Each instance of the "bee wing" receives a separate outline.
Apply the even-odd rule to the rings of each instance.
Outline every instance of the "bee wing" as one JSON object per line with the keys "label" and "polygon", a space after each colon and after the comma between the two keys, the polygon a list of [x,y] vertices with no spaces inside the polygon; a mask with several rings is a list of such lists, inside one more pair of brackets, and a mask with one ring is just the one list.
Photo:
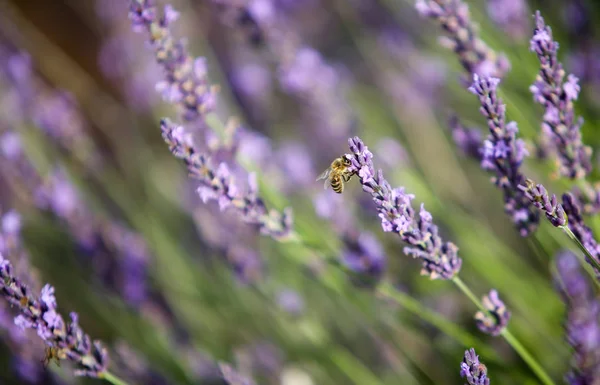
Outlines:
{"label": "bee wing", "polygon": [[322,179],[327,179],[331,171],[331,169],[329,168],[323,172],[316,180],[317,181],[318,181]]}

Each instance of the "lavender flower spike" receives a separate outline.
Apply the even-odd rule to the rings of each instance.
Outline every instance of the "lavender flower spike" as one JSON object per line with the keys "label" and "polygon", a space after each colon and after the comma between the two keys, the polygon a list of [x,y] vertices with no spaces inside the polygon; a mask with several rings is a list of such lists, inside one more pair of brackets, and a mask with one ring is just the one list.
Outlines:
{"label": "lavender flower spike", "polygon": [[[582,217],[580,204],[571,193],[567,193],[562,196],[563,205],[565,212],[568,217],[568,226],[573,234],[585,248],[587,251],[586,256],[586,260],[594,269],[596,277],[600,279],[600,269],[597,268],[600,266],[600,246],[596,240],[592,231],[584,222]],[[589,259],[593,257],[593,261]]]}
{"label": "lavender flower spike", "polygon": [[558,201],[554,194],[550,197],[547,191],[543,185],[537,184],[528,178],[525,182],[525,186],[522,185],[518,187],[532,203],[536,207],[544,212],[548,220],[556,227],[562,227],[566,225],[568,221],[568,218],[562,205]]}
{"label": "lavender flower spike", "polygon": [[20,315],[15,318],[15,324],[20,327],[36,329],[39,336],[51,348],[56,350],[56,354],[59,359],[68,359],[77,365],[76,375],[87,376],[101,378],[106,371],[108,363],[108,356],[106,350],[99,341],[92,342],[89,336],[82,331],[78,324],[78,317],[76,313],[70,313],[71,323],[67,325],[57,310],[57,303],[54,294],[54,288],[45,284],[38,299],[29,288],[13,275],[11,263],[0,255],[0,288],[2,295],[9,303],[20,311]]}
{"label": "lavender flower spike", "polygon": [[481,167],[495,173],[492,182],[503,191],[505,206],[505,212],[509,215],[522,236],[526,236],[532,233],[537,227],[539,220],[539,214],[532,208],[530,200],[518,186],[525,184],[525,177],[521,172],[520,167],[527,153],[524,142],[516,137],[518,129],[516,122],[506,123],[505,113],[506,107],[497,95],[497,87],[500,80],[496,78],[482,78],[475,74],[473,78],[473,83],[469,90],[478,97],[481,104],[480,112],[486,117],[490,133],[484,143],[482,153]]}
{"label": "lavender flower spike", "polygon": [[487,369],[485,365],[479,361],[479,358],[473,347],[465,352],[464,358],[461,364],[461,369],[460,371],[461,377],[466,377],[468,385],[489,385],[490,381],[487,375]]}
{"label": "lavender flower spike", "polygon": [[433,222],[432,215],[421,206],[418,219],[410,203],[415,195],[405,193],[403,188],[392,188],[384,178],[381,169],[376,174],[372,159],[373,155],[359,137],[349,138],[349,147],[352,153],[345,155],[352,163],[349,170],[357,173],[364,191],[370,194],[377,207],[384,231],[397,233],[409,246],[404,248],[404,253],[423,260],[422,275],[427,275],[432,279],[451,279],[457,275],[463,262],[458,256],[458,247],[450,242],[444,242],[438,234],[438,228]]}
{"label": "lavender flower spike", "polygon": [[157,83],[156,87],[166,101],[180,105],[183,110],[183,115],[186,120],[192,121],[207,114],[214,109],[216,88],[208,84],[206,62],[204,58],[192,58],[187,51],[184,42],[173,37],[169,29],[170,24],[178,19],[178,13],[169,5],[165,6],[163,15],[160,17],[153,0],[131,0],[129,16],[135,30],[147,30],[150,35],[150,41],[157,61],[164,71],[166,80]]}
{"label": "lavender flower spike", "polygon": [[255,224],[259,227],[261,234],[268,235],[276,239],[280,239],[290,235],[292,231],[292,215],[290,209],[285,209],[282,214],[274,210],[268,211],[261,198],[257,196],[257,184],[255,175],[250,174],[248,184],[248,189],[245,193],[235,182],[226,164],[222,163],[216,168],[212,165],[211,160],[208,156],[198,153],[192,141],[192,137],[185,131],[184,127],[175,125],[168,119],[161,119],[161,125],[162,135],[170,150],[176,157],[182,159],[187,166],[191,176],[200,181],[198,192],[203,201],[216,200],[221,210],[232,207],[238,211],[246,222]]}
{"label": "lavender flower spike", "polygon": [[557,285],[567,307],[567,313],[565,325],[567,341],[573,348],[572,370],[567,374],[566,379],[569,384],[595,384],[600,378],[600,303],[594,297],[593,292],[582,273],[576,257],[570,252],[560,254],[557,258]]}
{"label": "lavender flower spike", "polygon": [[585,177],[592,169],[591,161],[592,149],[582,143],[580,128],[583,123],[583,118],[575,116],[573,101],[577,99],[580,89],[577,77],[569,73],[565,83],[565,72],[557,57],[559,42],[553,41],[551,28],[545,24],[538,10],[535,15],[536,26],[530,44],[531,51],[535,52],[541,64],[541,68],[534,83],[530,88],[536,102],[543,105],[545,109],[542,126],[543,133],[549,136],[558,153],[559,169],[560,174],[573,179]]}
{"label": "lavender flower spike", "polygon": [[504,55],[498,55],[479,38],[476,25],[471,20],[467,4],[461,0],[417,0],[415,6],[417,10],[421,15],[435,20],[449,35],[442,40],[442,44],[455,52],[459,57],[460,62],[470,77],[474,74],[485,76],[503,77],[511,66]]}
{"label": "lavender flower spike", "polygon": [[500,299],[496,290],[491,290],[489,294],[483,297],[483,305],[488,312],[478,311],[475,316],[476,321],[478,328],[483,332],[495,336],[499,335],[506,327],[509,321],[511,314],[506,308],[505,304]]}

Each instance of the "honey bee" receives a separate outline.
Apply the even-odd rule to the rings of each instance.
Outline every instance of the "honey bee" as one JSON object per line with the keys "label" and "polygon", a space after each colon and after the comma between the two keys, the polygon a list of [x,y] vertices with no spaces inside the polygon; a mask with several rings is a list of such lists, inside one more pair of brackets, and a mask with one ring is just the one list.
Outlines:
{"label": "honey bee", "polygon": [[355,173],[354,171],[350,171],[348,170],[351,165],[351,161],[345,156],[337,158],[331,163],[330,167],[321,174],[317,179],[317,181],[325,178],[324,189],[329,185],[332,187],[333,191],[339,194],[343,192],[345,182],[348,182]]}
{"label": "honey bee", "polygon": [[60,349],[56,347],[49,347],[49,346],[45,348],[45,355],[42,361],[41,361],[44,367],[48,366],[52,360],[60,367],[60,360],[66,358],[66,354]]}

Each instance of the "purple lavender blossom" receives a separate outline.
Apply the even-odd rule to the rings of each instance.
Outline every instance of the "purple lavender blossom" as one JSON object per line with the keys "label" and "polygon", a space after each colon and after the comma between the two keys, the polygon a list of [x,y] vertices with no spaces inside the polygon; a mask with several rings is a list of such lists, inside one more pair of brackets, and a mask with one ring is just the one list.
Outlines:
{"label": "purple lavender blossom", "polygon": [[532,180],[527,179],[524,185],[520,185],[519,188],[531,202],[536,207],[544,212],[547,218],[554,227],[562,227],[566,225],[568,221],[567,215],[562,205],[558,201],[554,194],[550,197],[544,186],[540,184],[535,184]]}
{"label": "purple lavender blossom", "polygon": [[557,286],[567,307],[567,313],[565,325],[568,342],[573,348],[572,370],[567,374],[566,379],[569,384],[596,384],[600,378],[600,302],[596,299],[582,272],[576,257],[570,252],[560,253],[557,259]]}
{"label": "purple lavender blossom", "polygon": [[216,88],[209,85],[207,77],[207,70],[206,59],[201,57],[195,59],[190,56],[183,41],[175,39],[171,34],[170,25],[178,19],[178,13],[169,5],[165,6],[163,14],[159,16],[159,12],[153,0],[131,0],[129,16],[135,31],[144,30],[150,35],[150,42],[154,52],[156,60],[163,70],[166,80],[156,83],[156,89],[161,92],[165,100],[178,105],[182,108],[184,120],[192,121],[199,117],[203,117],[214,109]]}
{"label": "purple lavender blossom", "polygon": [[536,25],[533,37],[530,42],[530,50],[536,53],[541,65],[540,71],[530,89],[536,102],[544,106],[545,110],[542,126],[543,134],[550,136],[552,142],[557,151],[560,165],[559,171],[561,175],[574,179],[583,178],[592,170],[591,159],[592,151],[590,147],[583,144],[580,130],[584,119],[575,115],[573,101],[577,99],[580,89],[578,78],[569,73],[565,82],[565,72],[557,56],[559,42],[553,41],[551,28],[545,24],[538,10],[535,16]]}
{"label": "purple lavender blossom", "polygon": [[71,323],[67,325],[57,310],[57,305],[53,287],[49,285],[44,286],[39,297],[35,296],[28,287],[13,275],[11,263],[0,255],[0,286],[3,296],[9,303],[20,311],[20,315],[15,318],[15,324],[23,329],[27,328],[36,329],[39,337],[50,347],[55,349],[59,359],[68,359],[77,365],[76,375],[80,375],[101,378],[106,370],[108,363],[108,356],[106,350],[99,341],[92,342],[89,336],[82,331],[78,324],[78,317],[76,313],[70,313]]}
{"label": "purple lavender blossom", "polygon": [[[600,244],[596,241],[592,230],[584,223],[580,205],[572,194],[567,193],[562,195],[562,205],[566,214],[568,217],[568,227],[574,235],[586,249],[590,255],[589,257],[586,252],[586,260],[594,269],[596,276],[600,278],[600,272],[596,267],[600,262]],[[589,260],[590,256],[595,259],[593,261]]]}
{"label": "purple lavender blossom", "polygon": [[475,128],[468,128],[462,125],[458,117],[454,115],[450,119],[448,124],[452,134],[453,139],[457,147],[467,156],[481,162],[482,158],[483,140],[481,131]]}
{"label": "purple lavender blossom", "polygon": [[589,215],[594,215],[600,212],[600,183],[596,183],[592,184],[587,184],[578,187],[574,187],[572,193],[573,197],[577,200],[579,206],[580,206],[582,213]]}
{"label": "purple lavender blossom", "polygon": [[518,129],[515,121],[506,123],[506,107],[497,95],[497,87],[500,80],[496,78],[481,78],[476,73],[473,77],[473,83],[469,90],[478,97],[481,104],[480,112],[486,117],[490,133],[482,146],[482,154],[481,167],[495,173],[492,182],[503,191],[505,206],[505,211],[510,217],[522,236],[526,236],[532,233],[537,227],[539,220],[539,214],[532,207],[529,200],[519,186],[525,183],[525,178],[520,169],[522,163],[527,153],[524,142],[516,137]]}
{"label": "purple lavender blossom", "polygon": [[441,40],[442,44],[453,51],[458,55],[461,64],[471,78],[474,73],[484,77],[491,76],[501,78],[505,75],[509,68],[509,63],[504,55],[498,55],[480,39],[476,31],[476,25],[472,22],[467,4],[460,0],[417,0],[415,6],[421,16],[427,17],[437,22],[449,35]]}
{"label": "purple lavender blossom", "polygon": [[483,305],[487,312],[479,311],[476,313],[475,317],[478,328],[483,332],[490,335],[495,336],[499,335],[506,327],[510,319],[511,314],[499,297],[496,290],[491,290],[489,294],[483,297]]}
{"label": "purple lavender blossom", "polygon": [[530,30],[529,19],[530,12],[526,0],[487,0],[487,11],[488,15],[502,30],[502,31],[515,40],[523,40]]}
{"label": "purple lavender blossom", "polygon": [[490,381],[487,375],[487,369],[485,365],[479,361],[479,357],[473,348],[466,351],[465,352],[464,358],[461,364],[461,368],[460,373],[461,377],[465,377],[469,385],[489,385]]}
{"label": "purple lavender blossom", "polygon": [[382,227],[385,232],[396,232],[409,246],[404,248],[404,253],[423,260],[422,275],[427,275],[432,279],[451,279],[459,272],[462,262],[458,255],[458,247],[450,242],[444,242],[438,234],[438,228],[433,222],[431,214],[421,205],[418,219],[411,205],[414,195],[405,193],[404,188],[392,188],[384,178],[381,170],[375,171],[372,159],[373,155],[359,137],[349,139],[349,147],[352,153],[345,156],[353,162],[350,169],[358,174],[364,191],[370,194],[377,207],[382,223]]}
{"label": "purple lavender blossom", "polygon": [[291,289],[284,289],[278,293],[276,300],[277,303],[280,308],[291,315],[295,316],[299,316],[304,312],[305,306],[303,298],[301,297],[299,293]]}
{"label": "purple lavender blossom", "polygon": [[255,385],[255,382],[249,378],[246,377],[238,372],[230,365],[221,361],[219,364],[219,368],[224,379],[227,384],[232,385]]}
{"label": "purple lavender blossom", "polygon": [[238,211],[245,222],[256,225],[262,234],[278,239],[284,238],[290,235],[292,231],[292,219],[290,209],[285,209],[282,214],[274,210],[268,211],[262,200],[257,194],[257,184],[255,174],[250,174],[248,182],[248,188],[245,193],[235,182],[227,165],[223,162],[217,167],[213,166],[211,160],[208,156],[198,153],[194,146],[191,137],[182,126],[176,126],[166,118],[161,121],[163,138],[174,155],[184,161],[192,177],[200,181],[200,187],[198,187],[198,194],[205,203],[210,200],[217,201],[221,210],[231,207]]}
{"label": "purple lavender blossom", "polygon": [[375,236],[367,231],[357,236],[348,235],[344,237],[344,241],[345,247],[342,253],[342,264],[353,273],[353,282],[359,285],[371,286],[379,282],[382,278],[386,268],[386,260],[383,248]]}

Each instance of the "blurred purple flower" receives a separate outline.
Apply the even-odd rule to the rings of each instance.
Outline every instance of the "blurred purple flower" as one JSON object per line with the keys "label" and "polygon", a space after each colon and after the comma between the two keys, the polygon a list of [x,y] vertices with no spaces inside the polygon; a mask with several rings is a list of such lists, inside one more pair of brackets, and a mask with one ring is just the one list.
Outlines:
{"label": "blurred purple flower", "polygon": [[205,58],[192,58],[187,51],[184,41],[175,39],[171,34],[170,25],[178,19],[178,13],[169,5],[165,6],[161,16],[151,0],[131,0],[129,17],[135,30],[144,30],[149,34],[151,46],[154,51],[156,60],[164,72],[165,80],[157,83],[156,88],[167,102],[178,105],[182,108],[184,120],[192,121],[199,117],[203,117],[214,109],[216,88],[209,85],[207,77],[207,67]]}
{"label": "blurred purple flower", "polygon": [[493,183],[502,190],[505,204],[505,212],[508,214],[522,236],[526,236],[532,233],[537,227],[539,220],[539,215],[532,207],[530,201],[519,186],[525,183],[525,178],[521,170],[521,165],[527,153],[524,142],[516,137],[518,130],[517,125],[514,121],[507,123],[505,115],[506,107],[497,94],[497,87],[500,80],[496,78],[484,78],[474,74],[473,83],[469,90],[478,97],[481,104],[480,112],[485,116],[490,132],[481,149],[481,168],[491,171],[496,175],[492,179]]}
{"label": "blurred purple flower", "polygon": [[490,313],[486,313],[482,311],[478,311],[475,316],[476,321],[478,328],[483,332],[495,336],[499,335],[506,327],[510,319],[511,313],[506,308],[505,304],[500,299],[496,290],[491,290],[489,294],[483,297],[483,301],[482,301],[484,308]]}
{"label": "blurred purple flower", "polygon": [[296,291],[289,289],[284,289],[278,293],[277,298],[277,303],[280,308],[291,315],[296,316],[301,315],[304,311],[305,306],[303,298]]}
{"label": "blurred purple flower", "polygon": [[565,82],[565,72],[562,65],[558,60],[558,42],[553,41],[551,28],[545,24],[538,10],[535,16],[536,26],[530,44],[530,50],[536,53],[541,64],[541,68],[536,80],[530,89],[536,102],[543,105],[545,109],[542,126],[543,133],[550,136],[553,147],[557,149],[560,166],[560,174],[573,179],[585,177],[591,170],[591,148],[583,144],[580,130],[584,119],[575,116],[573,101],[577,99],[580,89],[578,82],[578,78],[569,73]]}
{"label": "blurred purple flower", "polygon": [[243,375],[238,372],[230,365],[223,362],[219,362],[219,367],[224,380],[229,385],[255,385],[255,382],[251,379]]}
{"label": "blurred purple flower", "polygon": [[489,17],[501,28],[503,32],[509,35],[512,39],[521,40],[530,32],[529,18],[530,12],[526,0],[487,0],[487,12]]}
{"label": "blurred purple flower", "polygon": [[460,373],[461,377],[465,377],[469,385],[489,385],[490,381],[487,375],[487,369],[485,365],[479,361],[479,357],[473,348],[466,351],[465,352],[464,358],[461,364],[461,368]]}
{"label": "blurred purple flower", "polygon": [[482,161],[482,154],[484,139],[483,141],[481,130],[474,128],[467,128],[463,126],[457,116],[453,115],[450,119],[448,124],[452,134],[453,139],[456,145],[463,154],[480,162]]}
{"label": "blurred purple flower", "polygon": [[438,228],[433,222],[432,215],[421,206],[419,218],[416,218],[414,210],[411,206],[411,202],[414,196],[404,192],[404,188],[392,188],[384,178],[381,170],[375,171],[372,159],[373,155],[364,144],[360,138],[356,137],[348,140],[352,154],[347,156],[352,162],[350,169],[358,174],[364,191],[370,194],[377,207],[384,232],[396,232],[402,240],[412,246],[404,247],[404,253],[423,260],[423,266],[421,274],[427,275],[432,279],[452,279],[460,269],[462,261],[458,256],[458,247],[450,242],[444,242],[438,234]]}
{"label": "blurred purple flower", "polygon": [[353,273],[353,281],[359,285],[364,285],[371,286],[379,282],[383,277],[386,267],[386,260],[383,248],[375,236],[370,233],[365,232],[355,236],[348,235],[344,237],[345,248],[342,252],[341,263]]}
{"label": "blurred purple flower", "polygon": [[205,203],[210,200],[217,201],[221,210],[232,207],[240,214],[245,222],[257,225],[261,233],[277,239],[284,238],[290,235],[292,231],[292,222],[291,211],[287,209],[280,213],[274,210],[268,211],[262,200],[257,194],[257,183],[255,174],[249,175],[247,192],[243,191],[233,179],[228,166],[224,162],[215,168],[208,156],[198,153],[194,146],[191,137],[182,126],[176,126],[166,118],[161,121],[163,138],[174,155],[184,161],[192,177],[200,181],[200,187],[198,187],[198,194]]}
{"label": "blurred purple flower", "polygon": [[503,77],[509,69],[510,65],[505,55],[498,55],[492,50],[479,38],[475,24],[471,21],[468,5],[461,0],[416,0],[415,7],[421,16],[430,18],[440,24],[448,36],[442,39],[442,44],[456,53],[463,67],[467,72],[469,78],[476,74],[485,77]]}
{"label": "blurred purple flower", "polygon": [[567,374],[566,379],[568,383],[573,385],[588,384],[596,384],[600,379],[600,303],[594,296],[593,291],[586,281],[576,257],[570,252],[565,252],[557,255],[557,270],[555,279],[559,290],[567,307],[567,315],[565,324],[567,341],[573,348],[572,370]]}
{"label": "blurred purple flower", "polygon": [[39,297],[35,296],[26,285],[13,275],[11,263],[0,255],[0,288],[5,299],[13,306],[19,310],[20,315],[15,318],[15,324],[20,327],[36,329],[39,337],[50,347],[56,350],[57,358],[62,359],[68,359],[77,365],[76,375],[95,377],[101,377],[106,370],[108,362],[108,356],[100,341],[91,341],[90,337],[81,330],[78,324],[78,317],[76,313],[70,313],[71,323],[67,325],[56,310],[57,305],[53,287],[45,285]]}

